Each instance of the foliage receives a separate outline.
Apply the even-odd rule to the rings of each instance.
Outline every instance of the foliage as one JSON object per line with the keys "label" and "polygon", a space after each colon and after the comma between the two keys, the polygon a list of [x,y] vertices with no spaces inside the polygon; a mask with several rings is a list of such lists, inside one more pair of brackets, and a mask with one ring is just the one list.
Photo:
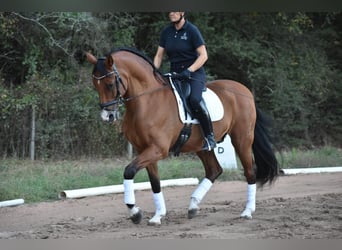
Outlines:
{"label": "foliage", "polygon": [[[92,90],[90,80],[91,66],[85,63],[84,51],[91,51],[97,56],[103,56],[115,47],[125,46],[137,48],[152,58],[158,45],[160,31],[168,22],[167,13],[150,12],[138,13],[114,12],[115,13],[67,12],[0,12],[0,151],[2,157],[14,156],[24,158],[28,157],[31,137],[32,108],[36,109],[36,159],[58,158],[76,158],[84,156],[106,157],[125,154],[126,142],[118,128],[100,122],[97,101],[97,93]],[[300,12],[286,13],[261,13],[257,12],[235,13],[187,12],[186,17],[199,27],[206,42],[209,58],[206,67],[208,79],[227,78],[242,82],[253,92],[257,105],[274,119],[273,131],[278,149],[303,148],[312,148],[323,145],[332,145],[341,146],[342,137],[341,68],[342,60],[341,38],[342,16],[341,12],[307,13]],[[169,69],[166,57],[161,70],[165,72]]]}

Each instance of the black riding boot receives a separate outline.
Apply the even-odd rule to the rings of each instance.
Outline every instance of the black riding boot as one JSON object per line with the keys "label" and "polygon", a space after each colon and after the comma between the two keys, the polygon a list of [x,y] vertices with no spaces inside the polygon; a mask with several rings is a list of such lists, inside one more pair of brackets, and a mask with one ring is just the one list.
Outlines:
{"label": "black riding boot", "polygon": [[195,118],[199,121],[204,137],[204,141],[205,140],[203,145],[202,150],[209,151],[210,151],[216,147],[216,142],[214,136],[213,130],[212,123],[209,113],[205,104],[204,100],[202,100],[199,105],[195,105],[198,107],[194,107],[193,110]]}

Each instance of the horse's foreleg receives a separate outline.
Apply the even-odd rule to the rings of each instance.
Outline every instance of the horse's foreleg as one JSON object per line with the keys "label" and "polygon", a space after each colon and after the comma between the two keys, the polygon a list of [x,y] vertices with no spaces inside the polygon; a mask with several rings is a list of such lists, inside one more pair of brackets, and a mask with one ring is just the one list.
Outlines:
{"label": "horse's foreleg", "polygon": [[166,214],[166,209],[164,197],[162,191],[161,192],[160,179],[158,173],[158,169],[157,164],[151,164],[151,165],[147,167],[147,169],[152,189],[153,193],[153,199],[155,206],[156,209],[155,214],[149,221],[149,225],[159,225],[161,224],[161,220]]}
{"label": "horse's foreleg", "polygon": [[163,193],[161,192],[157,193],[153,193],[153,198],[156,209],[155,214],[149,221],[148,224],[151,225],[159,225],[161,224],[161,220],[166,214],[166,208]]}
{"label": "horse's foreleg", "polygon": [[138,170],[136,163],[134,161],[128,165],[125,169],[124,174],[124,183],[123,181],[124,189],[124,201],[129,210],[129,216],[133,223],[137,224],[141,222],[143,216],[140,208],[136,206],[135,196],[134,191],[134,177]]}
{"label": "horse's foreleg", "polygon": [[143,216],[140,208],[136,206],[135,202],[134,187],[134,183],[133,179],[125,179],[123,185],[124,183],[124,201],[127,206],[129,210],[129,216],[133,223],[138,224],[141,222]]}
{"label": "horse's foreleg", "polygon": [[203,198],[210,189],[213,183],[213,182],[206,178],[204,178],[196,189],[192,194],[191,196],[190,203],[188,210],[188,218],[191,219],[196,215],[199,209],[199,204],[202,200]]}
{"label": "horse's foreleg", "polygon": [[197,152],[197,154],[201,160],[205,168],[205,177],[201,182],[194,192],[192,193],[188,210],[188,218],[190,219],[194,217],[197,213],[199,209],[199,205],[202,200],[206,194],[210,189],[213,183],[216,179],[222,172],[222,169],[218,162],[214,153],[214,151],[199,151],[201,152]]}
{"label": "horse's foreleg", "polygon": [[134,177],[139,170],[146,167],[149,174],[151,184],[154,195],[154,201],[157,209],[156,216],[152,219],[151,223],[155,222],[160,224],[160,217],[166,214],[166,212],[164,199],[162,194],[160,191],[160,180],[158,174],[156,162],[164,157],[168,153],[162,154],[158,147],[150,146],[140,153],[138,157],[131,162],[125,169],[124,174],[124,200],[129,210],[129,214],[132,221],[137,224],[141,222],[142,218],[142,212],[140,208],[136,206],[134,191]]}

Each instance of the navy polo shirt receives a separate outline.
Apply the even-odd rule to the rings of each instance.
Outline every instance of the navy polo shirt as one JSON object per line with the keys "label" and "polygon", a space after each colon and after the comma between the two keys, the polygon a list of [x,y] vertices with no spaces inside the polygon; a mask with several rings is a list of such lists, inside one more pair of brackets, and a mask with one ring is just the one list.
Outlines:
{"label": "navy polo shirt", "polygon": [[173,24],[171,24],[163,29],[161,33],[160,39],[159,46],[164,48],[171,64],[171,71],[179,71],[180,68],[184,69],[190,66],[197,59],[198,55],[196,49],[200,46],[205,44],[204,40],[198,28],[187,20],[186,21],[183,26],[180,30],[176,30]]}

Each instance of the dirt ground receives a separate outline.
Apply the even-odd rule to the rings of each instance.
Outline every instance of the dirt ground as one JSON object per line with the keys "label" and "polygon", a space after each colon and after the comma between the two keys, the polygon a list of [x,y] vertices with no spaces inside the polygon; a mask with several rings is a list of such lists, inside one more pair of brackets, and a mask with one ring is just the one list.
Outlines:
{"label": "dirt ground", "polygon": [[257,208],[252,220],[238,218],[245,204],[246,194],[246,183],[238,181],[228,182],[216,182],[202,202],[200,213],[192,220],[187,219],[187,212],[190,196],[196,186],[172,187],[165,187],[163,191],[168,212],[161,226],[147,226],[148,219],[152,217],[154,210],[151,191],[136,191],[137,204],[144,212],[143,222],[137,226],[128,219],[128,212],[126,207],[123,203],[123,194],[116,194],[54,201],[0,208],[0,239],[78,239],[82,238],[95,239],[230,239],[342,239],[342,173],[320,173],[303,175],[281,176],[272,187],[267,186],[257,192]]}

